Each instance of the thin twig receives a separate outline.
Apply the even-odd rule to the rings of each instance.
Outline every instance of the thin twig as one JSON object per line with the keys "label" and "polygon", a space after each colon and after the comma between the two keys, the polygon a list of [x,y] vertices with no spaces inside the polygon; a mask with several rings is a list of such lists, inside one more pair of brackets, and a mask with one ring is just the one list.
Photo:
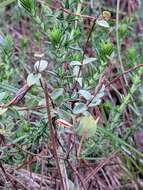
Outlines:
{"label": "thin twig", "polygon": [[40,190],[42,190],[42,186],[44,173],[45,160],[42,159],[41,164],[41,177],[40,186]]}
{"label": "thin twig", "polygon": [[81,61],[81,65],[80,65],[78,73],[76,79],[77,77],[77,79],[74,84],[73,87],[73,91],[75,89],[77,84],[77,80],[79,79],[81,71],[82,71],[84,58],[85,56],[87,46],[93,31],[94,27],[96,23],[96,17],[95,19],[94,17],[93,22],[90,29],[86,42],[84,47]]}
{"label": "thin twig", "polygon": [[101,171],[105,179],[105,180],[109,187],[109,190],[112,190],[112,185],[111,187],[110,181],[107,176],[105,172],[104,173],[104,169],[101,169]]}
{"label": "thin twig", "polygon": [[69,166],[78,177],[81,183],[84,190],[86,190],[87,189],[85,184],[84,183],[83,179],[82,178],[82,177],[78,172],[72,165],[68,159],[66,160]]}
{"label": "thin twig", "polygon": [[87,106],[89,106],[95,98],[103,86],[105,82],[105,77],[104,76],[100,78],[102,79],[99,80],[99,83],[96,87],[94,95],[91,100],[87,103]]}
{"label": "thin twig", "polygon": [[68,10],[64,8],[61,8],[62,11],[70,15],[77,16],[83,18],[94,20],[96,18],[92,16],[79,14],[71,12]]}
{"label": "thin twig", "polygon": [[77,152],[77,158],[80,159],[80,155],[81,149],[85,136],[83,135],[81,138]]}
{"label": "thin twig", "polygon": [[1,170],[5,176],[6,180],[10,182],[12,185],[12,189],[16,188],[15,187],[15,186],[13,182],[9,176],[8,175],[8,174],[3,166],[1,160],[0,162],[0,166]]}
{"label": "thin twig", "polygon": [[106,85],[105,84],[105,88],[106,88],[113,84],[114,83],[126,74],[127,74],[141,67],[143,67],[143,64],[140,64],[136,66],[125,71],[112,80]]}
{"label": "thin twig", "polygon": [[38,157],[42,159],[50,159],[54,157],[50,155],[48,156],[43,156],[39,154],[36,154],[27,150],[23,149],[20,145],[16,144],[12,144],[8,145],[8,147],[11,146],[13,146],[17,148],[30,155],[34,157]]}
{"label": "thin twig", "polygon": [[[107,84],[106,83],[105,88],[109,87],[110,86],[117,81],[122,77],[127,74],[141,67],[143,67],[143,64],[140,64],[136,66],[125,71],[116,77]],[[100,80],[98,87],[97,85],[93,98],[87,103],[87,106],[92,103],[93,99],[95,99],[96,95],[97,95],[104,84],[105,82],[105,78],[101,78],[101,82]]]}
{"label": "thin twig", "polygon": [[16,188],[16,186],[15,182],[16,182],[25,190],[31,190],[27,187],[14,176],[7,172],[3,166],[1,162],[0,163],[0,167],[5,176],[7,180],[11,182],[12,186],[14,189],[13,190],[17,189]]}
{"label": "thin twig", "polygon": [[96,170],[92,170],[94,171],[90,173],[84,180],[84,184],[86,185],[93,176],[105,165],[107,165],[109,161],[113,159],[118,152],[116,151],[114,151],[110,156],[102,161],[95,169]]}
{"label": "thin twig", "polygon": [[[14,176],[9,173],[6,174],[10,177],[8,178],[10,178],[19,184],[23,189],[24,190],[30,190],[30,188],[25,186],[21,181]],[[15,189],[14,188],[14,190],[15,190]]]}
{"label": "thin twig", "polygon": [[15,170],[18,170],[24,167],[25,165],[26,167],[29,163],[29,165],[36,161],[38,159],[33,158],[30,160],[25,159],[27,160],[25,161],[20,165],[15,168]]}
{"label": "thin twig", "polygon": [[64,180],[61,169],[60,170],[60,166],[57,150],[57,144],[55,134],[55,130],[53,126],[51,113],[50,106],[50,100],[47,86],[46,82],[44,79],[41,81],[45,96],[46,103],[47,109],[47,114],[49,126],[49,128],[51,136],[51,140],[52,142],[54,155],[56,163],[58,170],[58,171],[61,181],[63,189],[64,190],[68,190],[68,189]]}

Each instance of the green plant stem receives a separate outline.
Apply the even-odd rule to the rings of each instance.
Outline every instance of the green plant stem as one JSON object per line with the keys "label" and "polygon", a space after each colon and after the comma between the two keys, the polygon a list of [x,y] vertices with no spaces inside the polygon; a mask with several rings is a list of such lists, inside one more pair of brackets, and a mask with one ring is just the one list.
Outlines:
{"label": "green plant stem", "polygon": [[[122,73],[124,73],[125,72],[124,67],[122,61],[121,55],[120,50],[121,52],[119,37],[119,30],[118,32],[119,26],[119,12],[120,4],[120,0],[117,0],[116,15],[116,36],[117,48],[117,52],[120,65]],[[123,77],[127,86],[128,86],[128,83],[126,78],[123,74]]]}
{"label": "green plant stem", "polygon": [[[77,9],[75,15],[77,16],[78,14],[79,16],[81,11],[82,5],[83,0],[79,3],[78,2]],[[76,28],[78,23],[76,19],[75,24],[75,25],[71,32],[69,39],[71,40],[73,37],[75,29]],[[65,12],[65,9],[62,10]],[[69,12],[68,13],[69,15]]]}

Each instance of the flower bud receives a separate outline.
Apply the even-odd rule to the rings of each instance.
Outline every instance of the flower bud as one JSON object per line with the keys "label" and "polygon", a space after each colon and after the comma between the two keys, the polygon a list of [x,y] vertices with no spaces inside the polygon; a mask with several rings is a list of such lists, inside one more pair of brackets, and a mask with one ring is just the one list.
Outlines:
{"label": "flower bud", "polygon": [[128,27],[127,24],[123,24],[121,25],[120,25],[119,29],[119,33],[122,37],[126,35],[128,31]]}
{"label": "flower bud", "polygon": [[103,41],[100,45],[100,53],[103,60],[104,60],[108,57],[106,56],[110,56],[113,51],[113,44],[111,42],[107,41]]}
{"label": "flower bud", "polygon": [[54,27],[49,33],[49,38],[54,45],[58,45],[60,41],[61,37],[61,29],[58,27]]}
{"label": "flower bud", "polygon": [[135,48],[134,47],[130,47],[128,50],[128,57],[130,61],[134,62],[136,59],[137,53]]}

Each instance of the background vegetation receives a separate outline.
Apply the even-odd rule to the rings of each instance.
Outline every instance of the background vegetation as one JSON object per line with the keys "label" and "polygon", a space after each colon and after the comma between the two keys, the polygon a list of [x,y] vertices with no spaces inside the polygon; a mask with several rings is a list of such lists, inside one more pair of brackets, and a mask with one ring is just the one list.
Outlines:
{"label": "background vegetation", "polygon": [[138,0],[95,0],[42,0],[2,0],[0,4],[0,126],[0,189],[35,190],[42,189],[81,190],[134,189],[143,189],[143,131],[142,127],[143,97],[142,83],[143,77],[143,27],[142,2]]}

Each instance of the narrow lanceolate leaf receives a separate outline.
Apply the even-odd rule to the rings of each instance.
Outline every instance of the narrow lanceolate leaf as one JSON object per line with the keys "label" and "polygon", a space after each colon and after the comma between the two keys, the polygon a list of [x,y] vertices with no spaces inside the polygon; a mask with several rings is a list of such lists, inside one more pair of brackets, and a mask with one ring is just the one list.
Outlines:
{"label": "narrow lanceolate leaf", "polygon": [[73,74],[75,77],[79,75],[78,74],[80,69],[80,67],[76,65],[77,66],[74,66],[73,70]]}
{"label": "narrow lanceolate leaf", "polygon": [[34,70],[40,72],[41,72],[45,71],[48,66],[48,61],[44,60],[39,60],[41,61],[36,61],[35,65],[34,66]]}
{"label": "narrow lanceolate leaf", "polygon": [[65,120],[69,122],[70,121],[72,120],[72,114],[67,111],[64,110],[59,108],[57,111],[57,113],[60,118]]}
{"label": "narrow lanceolate leaf", "polygon": [[90,64],[98,59],[91,57],[89,57],[83,60],[83,65]]}
{"label": "narrow lanceolate leaf", "polygon": [[70,64],[72,66],[80,66],[81,64],[81,62],[79,61],[71,61]]}
{"label": "narrow lanceolate leaf", "polygon": [[82,77],[76,77],[75,79],[79,84],[82,88],[83,78]]}
{"label": "narrow lanceolate leaf", "polygon": [[2,109],[4,109],[6,108],[6,109],[10,106],[11,106],[15,105],[21,101],[30,89],[31,89],[32,85],[30,86],[27,84],[26,84],[20,89],[19,89],[14,98],[9,102],[7,104],[1,105],[0,106],[1,111],[0,112],[0,113],[4,114],[2,113],[6,111]]}
{"label": "narrow lanceolate leaf", "polygon": [[94,107],[98,105],[100,105],[101,101],[102,103],[102,98],[104,97],[105,93],[105,86],[103,85],[99,92],[93,99],[89,105],[89,107]]}
{"label": "narrow lanceolate leaf", "polygon": [[78,66],[90,64],[98,59],[94,58],[95,57],[89,57],[87,58],[80,62],[81,61],[72,61],[70,62],[70,66]]}
{"label": "narrow lanceolate leaf", "polygon": [[37,84],[38,86],[39,82],[39,79],[42,77],[40,75],[36,74],[30,73],[27,78],[27,82],[28,86],[33,86],[31,85]]}
{"label": "narrow lanceolate leaf", "polygon": [[79,114],[83,113],[87,110],[87,106],[83,103],[76,103],[74,108],[73,111],[74,114]]}
{"label": "narrow lanceolate leaf", "polygon": [[96,22],[96,24],[97,24],[102,27],[107,28],[109,28],[110,27],[107,21],[103,19],[102,20],[98,19]]}
{"label": "narrow lanceolate leaf", "polygon": [[64,91],[64,89],[62,88],[58,88],[54,90],[51,94],[52,99],[55,100],[59,98],[59,97],[63,95]]}
{"label": "narrow lanceolate leaf", "polygon": [[79,90],[79,94],[85,98],[87,100],[88,100],[92,99],[92,95],[90,94],[91,93],[86,90]]}
{"label": "narrow lanceolate leaf", "polygon": [[23,8],[30,14],[33,16],[35,16],[36,10],[36,1],[34,0],[18,0],[18,5]]}

